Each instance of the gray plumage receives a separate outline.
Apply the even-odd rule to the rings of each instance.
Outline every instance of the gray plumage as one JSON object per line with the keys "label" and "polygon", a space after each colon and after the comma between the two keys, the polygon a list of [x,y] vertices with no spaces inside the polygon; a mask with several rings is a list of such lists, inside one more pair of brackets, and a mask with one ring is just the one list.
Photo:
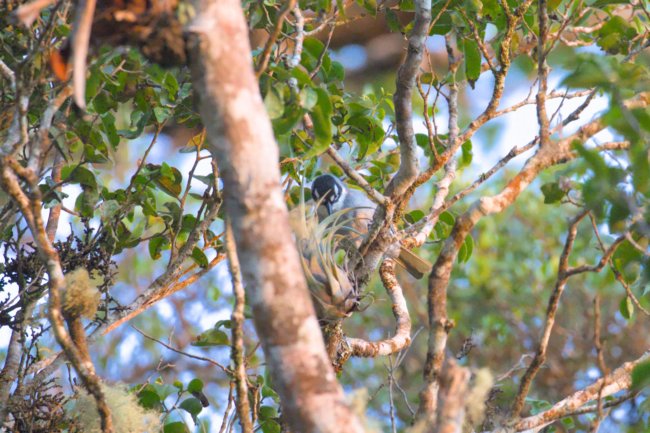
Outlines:
{"label": "gray plumage", "polygon": [[340,229],[348,223],[342,217],[342,212],[335,213],[319,222],[313,203],[306,204],[302,198],[300,204],[290,212],[290,222],[301,257],[301,262],[319,319],[326,322],[346,317],[357,308],[359,301],[358,292],[355,284],[350,280],[345,260],[341,265],[337,260],[336,251],[340,248],[339,244],[343,239]]}
{"label": "gray plumage", "polygon": [[[363,192],[348,189],[341,180],[330,174],[318,176],[314,181],[311,188],[313,200],[320,204],[318,208],[318,216],[320,221],[335,213],[342,212],[344,217],[351,222],[341,230],[357,247],[366,233],[372,220],[376,206]],[[400,248],[396,261],[413,276],[418,279],[429,273],[432,268],[431,264],[405,248]]]}

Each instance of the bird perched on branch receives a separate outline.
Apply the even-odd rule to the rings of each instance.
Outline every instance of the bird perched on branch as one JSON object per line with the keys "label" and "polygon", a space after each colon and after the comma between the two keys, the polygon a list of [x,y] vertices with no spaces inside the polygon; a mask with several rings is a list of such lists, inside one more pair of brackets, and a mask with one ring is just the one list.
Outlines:
{"label": "bird perched on branch", "polygon": [[[314,201],[318,203],[318,216],[321,221],[330,216],[341,212],[343,217],[351,223],[343,228],[343,232],[350,236],[356,247],[360,244],[363,237],[367,232],[376,208],[376,204],[367,198],[362,192],[348,189],[340,179],[330,174],[325,174],[316,178],[312,184],[311,190]],[[419,279],[431,272],[432,265],[407,249],[400,247],[399,254],[395,261],[414,277]]]}
{"label": "bird perched on branch", "polygon": [[301,193],[300,204],[290,212],[290,222],[301,257],[301,262],[319,319],[325,322],[338,320],[348,316],[359,306],[359,295],[356,285],[350,279],[350,274],[347,269],[347,257],[342,257],[336,252],[341,250],[340,243],[343,239],[341,232],[342,228],[350,222],[343,219],[343,212],[334,213],[324,218],[320,221],[316,214],[317,204],[312,203],[306,204]]}

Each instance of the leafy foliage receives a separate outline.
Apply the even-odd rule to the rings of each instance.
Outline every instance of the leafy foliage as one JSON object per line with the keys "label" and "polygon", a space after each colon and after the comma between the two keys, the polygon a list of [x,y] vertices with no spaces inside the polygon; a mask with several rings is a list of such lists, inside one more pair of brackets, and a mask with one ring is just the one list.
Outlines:
{"label": "leafy foliage", "polygon": [[[540,55],[545,58],[557,89],[548,96],[558,111],[550,112],[553,141],[560,141],[597,118],[604,136],[578,135],[569,147],[575,159],[546,171],[503,213],[483,218],[459,244],[448,292],[448,315],[457,325],[449,336],[449,350],[463,354],[461,363],[472,368],[486,366],[501,377],[488,402],[484,429],[492,428],[517,393],[522,355],[535,352],[566,237],[566,220],[586,210],[590,217],[580,224],[569,260],[571,267],[598,263],[616,238],[624,237],[599,274],[586,273],[571,280],[562,301],[545,364],[527,401],[528,414],[537,414],[602,373],[594,355],[594,296],[602,298],[602,324],[607,364],[611,369],[647,350],[650,215],[650,204],[648,18],[646,2],[548,0],[549,38],[539,51],[540,24],[536,1],[513,29],[509,25],[523,2],[487,0],[433,1],[427,46],[431,54],[417,78],[418,96],[413,97],[416,155],[422,172],[439,165],[453,135],[448,126],[452,89],[459,89],[457,116],[460,133],[469,132],[454,155],[457,171],[449,197],[458,197],[440,212],[418,253],[434,263],[467,210],[516,179],[521,163],[507,156],[511,146],[526,146],[522,133],[511,144],[502,130],[537,131],[535,116],[498,123],[535,99],[514,108],[511,97],[536,91]],[[153,411],[163,420],[163,432],[183,432],[213,428],[217,412],[226,426],[235,422],[231,411],[233,372],[228,366],[233,324],[226,318],[233,302],[227,276],[217,268],[224,257],[222,196],[219,164],[208,151],[202,121],[195,109],[190,74],[185,66],[161,67],[133,46],[112,46],[98,36],[89,56],[85,95],[88,109],[81,111],[70,100],[67,85],[53,71],[55,55],[66,53],[75,8],[62,0],[43,10],[27,28],[14,17],[20,2],[7,1],[0,16],[0,61],[15,79],[2,72],[0,98],[0,138],[3,156],[12,156],[22,168],[36,166],[43,216],[63,212],[54,222],[56,248],[64,273],[83,266],[97,282],[102,296],[99,312],[87,325],[99,333],[131,313],[157,305],[132,321],[151,339],[122,326],[94,344],[92,354],[100,375],[130,383],[140,406]],[[350,168],[380,194],[401,165],[394,98],[396,63],[413,28],[414,2],[356,1],[358,10],[339,1],[299,0],[303,29],[295,12],[282,19],[283,1],[243,2],[251,33],[268,35],[279,25],[280,37],[269,44],[269,65],[259,72],[259,88],[280,149],[279,163],[289,204],[295,205],[306,183],[325,171],[341,177]],[[73,393],[48,395],[54,370],[44,379],[31,368],[57,350],[41,306],[46,304],[48,279],[22,213],[5,191],[0,192],[1,235],[0,326],[20,336],[21,361],[8,407],[13,421],[38,427],[48,420],[34,419],[33,397],[50,395],[47,407],[60,407]],[[344,386],[370,389],[369,415],[386,431],[394,418],[399,429],[411,423],[427,349],[424,333],[415,335],[409,352],[381,360],[348,362],[340,378]],[[265,433],[282,432],[281,402],[268,375],[252,324],[245,324],[247,378],[258,428]],[[376,277],[365,287],[364,307],[345,322],[346,335],[379,338],[395,332],[391,307]],[[389,78],[371,68],[355,70],[341,48],[354,43],[365,43],[366,64],[372,65],[370,42],[349,34],[363,23],[387,22],[378,42],[395,40],[400,48],[395,59],[382,59],[390,70]],[[396,231],[423,227],[445,171],[443,167],[421,182],[407,209],[398,210],[393,226]],[[642,391],[624,406],[629,430],[647,428],[648,415],[639,415],[638,405],[647,400],[648,364],[643,362],[632,373],[634,388]],[[399,274],[415,328],[429,326],[425,283]],[[505,99],[496,105],[488,123],[476,123],[495,91],[498,73],[505,73]],[[589,431],[591,418],[576,415],[557,424],[557,431]],[[61,430],[75,423],[64,411],[51,409],[49,420]],[[267,39],[254,40],[252,60],[258,66],[265,55]],[[155,342],[173,333],[167,344],[191,353],[195,358],[174,354]],[[603,108],[582,116],[578,105],[595,101]],[[339,167],[326,154],[337,152],[351,167]],[[192,8],[181,1],[175,13],[180,16]],[[205,408],[200,395],[208,395],[211,407]],[[40,148],[44,152],[36,165],[32,159]]]}

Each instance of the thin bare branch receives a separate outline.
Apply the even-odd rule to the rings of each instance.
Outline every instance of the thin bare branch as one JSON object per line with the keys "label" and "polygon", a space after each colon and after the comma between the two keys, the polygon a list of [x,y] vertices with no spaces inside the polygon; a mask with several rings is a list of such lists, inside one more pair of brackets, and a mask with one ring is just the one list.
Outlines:
{"label": "thin bare branch", "polygon": [[[623,390],[629,389],[632,383],[631,373],[635,366],[650,359],[650,352],[647,352],[639,358],[633,361],[625,363],[610,374],[598,380],[592,384],[553,405],[550,409],[535,415],[521,419],[514,424],[514,431],[523,431],[535,433],[541,430],[546,426],[574,412],[589,402],[597,399],[599,393],[604,398]],[[601,390],[602,382],[607,382],[607,385]],[[590,412],[595,407],[589,407]]]}
{"label": "thin bare branch", "polygon": [[376,203],[380,205],[386,205],[388,198],[384,196],[373,188],[366,180],[339,155],[333,147],[329,147],[326,152],[332,159],[346,174],[352,180],[365,191],[368,196]]}
{"label": "thin bare branch", "polygon": [[234,369],[234,379],[236,384],[237,398],[236,405],[238,416],[243,433],[253,433],[253,427],[250,414],[250,405],[248,397],[248,390],[246,368],[244,358],[244,329],[243,331],[244,320],[245,294],[241,279],[239,261],[231,224],[227,221],[225,239],[226,249],[235,299],[235,303],[231,317],[232,329],[232,338],[231,357],[233,361]]}
{"label": "thin bare branch", "polygon": [[210,358],[205,357],[191,354],[175,348],[169,344],[147,334],[143,331],[136,327],[132,325],[130,326],[144,337],[157,343],[170,350],[183,356],[201,361],[206,362],[217,367],[229,375],[231,375],[232,371],[218,362]]}

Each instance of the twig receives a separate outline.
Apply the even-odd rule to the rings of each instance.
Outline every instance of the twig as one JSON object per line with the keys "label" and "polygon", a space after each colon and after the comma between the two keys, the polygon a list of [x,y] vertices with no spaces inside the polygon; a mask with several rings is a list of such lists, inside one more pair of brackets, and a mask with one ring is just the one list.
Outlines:
{"label": "twig", "polygon": [[224,372],[231,376],[232,373],[231,369],[210,358],[205,357],[191,354],[175,348],[172,346],[154,337],[147,334],[132,324],[131,327],[139,333],[146,338],[155,342],[174,352],[189,358],[198,360],[206,362],[219,368]]}
{"label": "twig", "polygon": [[305,35],[304,30],[304,18],[298,4],[293,8],[292,12],[296,19],[295,26],[296,30],[295,43],[294,47],[293,54],[287,61],[287,65],[289,69],[296,67],[300,62],[302,52],[303,48],[303,43]]}
{"label": "twig", "polygon": [[264,72],[268,66],[273,46],[280,34],[285,20],[287,16],[294,8],[298,0],[287,0],[278,14],[275,26],[273,30],[269,35],[269,37],[259,58],[258,63],[255,69],[255,74],[258,79]]}
{"label": "twig", "polygon": [[227,402],[227,406],[224,412],[224,414],[221,426],[219,430],[219,433],[224,433],[226,430],[228,423],[228,415],[232,407],[233,401],[234,400],[233,393],[235,386],[234,382],[231,381],[230,384],[229,388],[229,392]]}
{"label": "twig", "polygon": [[332,39],[334,30],[336,25],[331,24],[330,27],[325,45],[318,58],[313,70],[310,73],[310,79],[314,79],[322,66],[324,58],[328,51],[328,49]]}
{"label": "twig", "polygon": [[231,317],[232,331],[232,339],[231,356],[234,366],[234,378],[236,385],[237,396],[236,407],[243,433],[253,433],[253,427],[250,415],[250,405],[248,397],[248,391],[246,369],[244,361],[244,348],[243,335],[245,298],[245,294],[241,279],[238,256],[230,222],[227,222],[226,227],[225,243],[229,266],[235,298],[235,303]]}
{"label": "twig", "polygon": [[647,316],[650,316],[650,312],[645,308],[641,304],[639,300],[632,291],[629,285],[625,280],[616,266],[610,260],[611,269],[615,276],[615,277],[623,287],[625,290],[627,295],[634,304],[641,312]]}
{"label": "twig", "polygon": [[540,131],[539,133],[540,141],[540,145],[543,147],[547,145],[550,138],[549,123],[546,107],[546,101],[548,86],[548,66],[546,63],[546,51],[545,46],[548,36],[548,17],[547,4],[546,0],[538,0],[538,7],[539,34],[538,41],[538,78],[539,84],[537,96],[537,114]]}
{"label": "twig", "polygon": [[9,82],[12,89],[13,90],[15,90],[16,84],[15,74],[13,70],[7,66],[5,62],[0,59],[0,74],[6,78]]}
{"label": "twig", "polygon": [[597,265],[570,268],[568,261],[577,233],[577,228],[581,220],[588,215],[588,211],[583,211],[572,220],[560,259],[557,278],[554,289],[549,299],[544,329],[538,345],[537,351],[531,363],[523,376],[511,409],[511,416],[516,417],[521,413],[532,382],[537,373],[545,361],[547,349],[554,324],[560,298],[570,277],[580,273],[589,272],[599,272],[609,260],[620,244],[624,240],[624,236],[619,237],[605,252]]}
{"label": "twig", "polygon": [[397,433],[397,429],[395,421],[395,409],[393,391],[393,386],[395,382],[394,375],[394,369],[392,357],[389,356],[388,378],[389,402],[389,413],[391,424],[391,429],[392,433]]}
{"label": "twig", "polygon": [[[597,362],[602,376],[605,377],[609,374],[609,370],[606,365],[603,353],[603,343],[601,337],[601,324],[600,301],[600,296],[598,293],[594,299],[594,335],[593,339],[595,348],[596,348]],[[597,405],[597,415],[592,423],[591,430],[593,433],[597,433],[601,422],[603,418],[603,407],[602,392],[608,381],[603,380],[598,392]]]}
{"label": "twig", "polygon": [[334,148],[329,147],[326,152],[332,159],[346,174],[352,180],[365,191],[368,196],[376,203],[380,205],[385,205],[388,199],[376,190],[355,170],[338,154]]}

